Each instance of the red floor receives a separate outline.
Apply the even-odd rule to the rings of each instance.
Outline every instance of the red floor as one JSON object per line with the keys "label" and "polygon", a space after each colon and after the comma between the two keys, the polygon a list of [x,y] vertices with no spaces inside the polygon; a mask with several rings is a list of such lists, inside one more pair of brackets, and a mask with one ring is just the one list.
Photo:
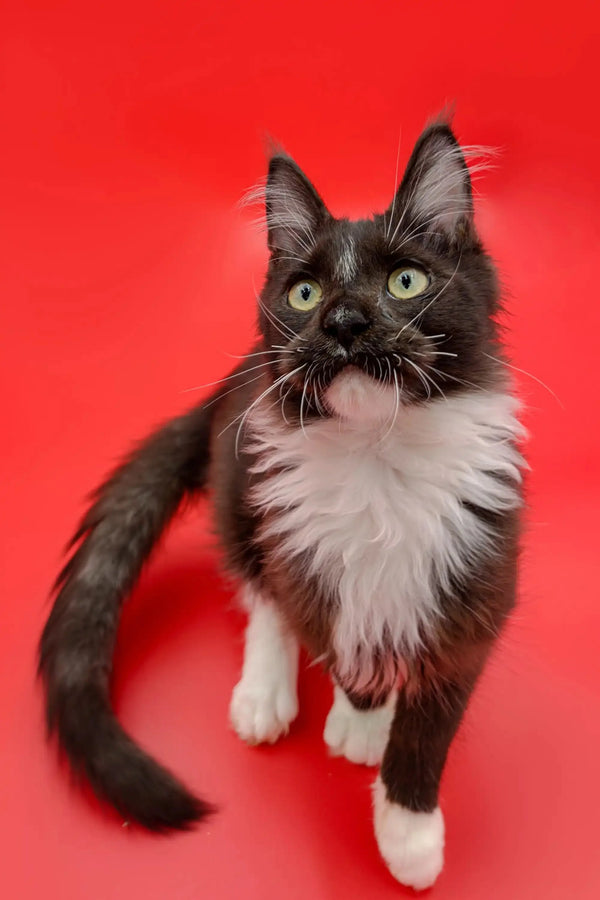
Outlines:
{"label": "red floor", "polygon": [[562,405],[533,379],[516,374],[532,434],[529,519],[518,613],[477,693],[447,768],[442,797],[448,824],[447,865],[431,896],[456,900],[599,898],[600,720],[598,512],[600,493],[598,338],[600,327],[597,280],[600,125],[596,112],[598,33],[591,3],[576,0],[558,15],[546,4],[506,2],[489,9],[465,2],[275,3],[83,3],[14,1],[3,20],[0,40],[9,89],[2,97],[2,351],[3,396],[0,649],[2,894],[16,900],[117,900],[388,898],[408,896],[379,862],[370,823],[369,772],[327,756],[320,736],[331,692],[321,672],[305,668],[301,677],[301,715],[287,740],[271,749],[248,749],[227,728],[227,704],[240,665],[242,621],[219,574],[205,519],[188,513],[173,529],[125,613],[116,668],[115,700],[126,727],[193,786],[220,805],[220,814],[193,834],[163,840],[126,828],[87,794],[73,788],[44,739],[33,658],[50,584],[86,493],[134,438],[202,395],[184,390],[221,377],[250,343],[253,327],[253,280],[259,285],[264,264],[264,239],[234,205],[264,170],[262,139],[269,130],[311,174],[335,212],[359,215],[386,206],[391,196],[399,131],[402,162],[425,119],[449,100],[457,101],[456,128],[464,141],[503,147],[495,168],[480,184],[479,223],[504,275],[514,364],[550,385]]}

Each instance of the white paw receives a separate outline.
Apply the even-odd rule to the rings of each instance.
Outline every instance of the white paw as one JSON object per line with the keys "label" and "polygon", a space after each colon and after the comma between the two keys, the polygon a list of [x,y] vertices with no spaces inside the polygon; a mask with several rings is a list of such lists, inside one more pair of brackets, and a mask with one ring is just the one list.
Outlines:
{"label": "white paw", "polygon": [[324,733],[324,739],[332,755],[343,756],[352,762],[371,766],[380,764],[387,742],[395,705],[396,693],[392,694],[384,706],[371,710],[360,711],[353,707],[341,688],[336,685],[334,689],[334,702],[326,721]]}
{"label": "white paw", "polygon": [[290,723],[295,719],[298,713],[298,703],[296,694],[290,690],[287,684],[258,683],[243,677],[234,689],[230,706],[230,721],[235,731],[241,739],[250,744],[273,743],[281,736],[288,732]]}
{"label": "white paw", "polygon": [[392,875],[402,884],[420,890],[430,887],[436,880],[443,867],[444,857],[444,820],[439,806],[431,812],[415,812],[398,804],[392,803],[387,799],[384,785],[378,776],[374,785],[374,816],[375,834],[380,852]]}

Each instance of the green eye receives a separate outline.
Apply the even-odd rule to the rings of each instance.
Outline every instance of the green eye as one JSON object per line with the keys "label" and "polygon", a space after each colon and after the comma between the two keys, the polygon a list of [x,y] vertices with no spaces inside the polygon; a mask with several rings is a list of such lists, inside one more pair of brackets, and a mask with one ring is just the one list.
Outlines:
{"label": "green eye", "polygon": [[315,281],[307,279],[293,285],[288,294],[288,302],[291,307],[300,311],[309,311],[315,308],[322,298],[322,287]]}
{"label": "green eye", "polygon": [[393,271],[388,279],[387,287],[391,295],[397,299],[411,299],[423,293],[427,288],[429,284],[429,279],[425,272],[421,269],[413,266],[404,266]]}

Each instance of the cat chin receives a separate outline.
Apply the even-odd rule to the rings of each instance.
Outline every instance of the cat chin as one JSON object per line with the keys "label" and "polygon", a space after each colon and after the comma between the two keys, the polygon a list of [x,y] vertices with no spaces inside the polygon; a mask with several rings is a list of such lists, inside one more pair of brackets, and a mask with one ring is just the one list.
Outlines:
{"label": "cat chin", "polygon": [[358,424],[377,424],[390,419],[394,414],[397,398],[394,390],[391,386],[382,384],[355,366],[347,366],[333,380],[324,393],[323,397],[328,409],[333,415],[350,422]]}

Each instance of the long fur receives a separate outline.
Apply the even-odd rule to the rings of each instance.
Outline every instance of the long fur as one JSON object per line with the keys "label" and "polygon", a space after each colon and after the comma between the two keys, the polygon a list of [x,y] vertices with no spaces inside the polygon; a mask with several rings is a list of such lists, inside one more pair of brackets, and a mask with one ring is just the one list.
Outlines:
{"label": "long fur", "polygon": [[97,491],[93,503],[72,541],[78,547],[57,579],[57,597],[40,641],[39,670],[45,684],[47,700],[46,711],[49,732],[56,731],[74,770],[85,774],[98,796],[111,802],[124,818],[137,821],[149,829],[185,828],[211,811],[209,804],[192,796],[174,777],[135,744],[118,723],[110,706],[109,687],[113,649],[122,601],[133,586],[150,551],[185,496],[195,494],[204,486],[208,464],[210,408],[200,407],[171,422],[146,440]]}
{"label": "long fur", "polygon": [[337,674],[356,691],[365,691],[376,676],[374,660],[417,654],[425,636],[431,635],[441,613],[439,599],[493,544],[493,535],[486,523],[469,508],[469,503],[497,513],[518,507],[521,457],[514,444],[523,433],[515,414],[519,404],[510,394],[472,391],[419,406],[402,406],[391,428],[389,422],[394,413],[394,393],[387,389],[387,414],[375,422],[362,411],[383,403],[382,389],[359,373],[355,376],[366,382],[367,395],[352,418],[316,420],[306,425],[305,431],[287,425],[271,411],[260,408],[252,414],[250,448],[258,457],[253,471],[275,473],[257,484],[252,497],[266,523],[261,532],[262,539],[278,536],[276,553],[287,559],[305,557],[310,574],[337,600],[333,630]]}
{"label": "long fur", "polygon": [[[232,724],[246,741],[271,740],[284,733],[296,712],[295,679],[298,641],[326,663],[354,709],[375,710],[397,686],[396,709],[382,763],[382,792],[376,818],[379,845],[392,871],[405,871],[393,854],[410,859],[410,844],[396,847],[398,834],[437,820],[438,789],[447,751],[491,646],[515,602],[522,433],[504,370],[498,325],[499,293],[495,271],[474,227],[471,182],[464,155],[447,123],[437,122],[420,137],[389,210],[356,222],[332,217],[313,186],[291,158],[279,153],[271,159],[265,195],[270,261],[258,304],[259,342],[209,401],[158,430],[125,461],[99,490],[74,539],[74,552],[58,579],[55,603],[41,638],[39,666],[47,695],[47,720],[72,764],[122,815],[151,829],[184,828],[211,810],[126,736],[111,710],[109,691],[113,649],[121,606],[152,549],[182,500],[208,487],[228,568],[244,583],[252,605],[246,660],[231,710]],[[420,268],[427,279],[423,293],[401,300],[389,291],[390,274],[408,266]],[[308,280],[320,283],[319,303],[306,312],[287,302],[293,284]],[[441,863],[443,829],[435,829],[430,871],[403,876],[408,884],[419,884]]]}

